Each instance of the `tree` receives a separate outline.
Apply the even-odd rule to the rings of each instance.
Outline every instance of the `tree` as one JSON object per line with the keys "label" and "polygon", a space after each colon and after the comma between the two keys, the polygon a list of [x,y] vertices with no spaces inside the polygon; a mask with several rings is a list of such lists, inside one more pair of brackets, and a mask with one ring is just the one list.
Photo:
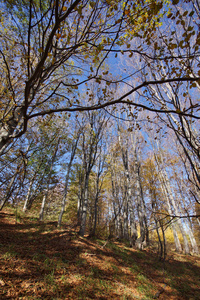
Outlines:
{"label": "tree", "polygon": [[81,193],[82,199],[81,197],[80,210],[80,226],[79,235],[84,236],[86,225],[86,220],[88,203],[89,193],[89,180],[90,174],[95,163],[97,158],[98,145],[103,135],[106,124],[106,117],[105,113],[99,114],[96,112],[87,112],[87,116],[86,120],[85,129],[82,133],[82,150],[83,170],[84,174],[83,179],[83,189]]}
{"label": "tree", "polygon": [[94,222],[93,226],[91,230],[90,236],[95,236],[98,222],[98,217],[100,214],[99,212],[100,208],[99,202],[101,195],[101,191],[103,186],[103,182],[105,178],[105,173],[106,155],[107,157],[106,150],[107,150],[106,147],[107,146],[103,140],[104,139],[101,139],[99,145],[97,160],[96,165],[96,169],[94,174],[95,176],[94,190],[95,194],[94,199]]}
{"label": "tree", "polygon": [[71,142],[71,149],[70,158],[67,167],[67,171],[66,175],[65,182],[64,192],[62,200],[61,209],[58,219],[58,227],[62,226],[61,225],[62,219],[65,209],[67,198],[68,189],[69,179],[70,174],[72,165],[76,152],[79,140],[81,133],[81,128],[79,128],[77,133],[76,131],[75,133],[72,139],[73,139]]}
{"label": "tree", "polygon": [[53,166],[53,165],[55,161],[58,150],[59,145],[60,141],[60,137],[59,136],[56,142],[55,149],[52,157],[49,162],[49,170],[47,176],[47,182],[46,189],[45,189],[43,198],[40,212],[39,217],[40,221],[42,221],[43,220],[44,210],[48,194],[50,186],[50,182],[52,174]]}
{"label": "tree", "polygon": [[[172,1],[174,5],[170,6],[170,10],[167,15],[163,29],[165,28],[165,34],[163,34],[164,30],[157,28],[154,35],[155,43],[150,43],[149,47],[154,54],[154,59],[146,58],[146,65],[141,75],[146,81],[165,78],[167,76],[175,77],[179,73],[181,75],[186,74],[192,78],[200,73],[199,69],[198,54],[200,41],[198,28],[199,20],[198,1]],[[152,108],[159,108],[168,110],[166,116],[157,116],[174,131],[180,144],[183,148],[191,167],[193,171],[193,180],[199,190],[200,179],[198,172],[200,157],[199,148],[200,150],[200,144],[198,136],[199,125],[193,117],[194,114],[198,115],[199,108],[198,97],[194,96],[195,93],[198,94],[200,89],[199,82],[180,82],[170,82],[160,85],[148,85],[144,93],[140,93],[141,97],[152,104]],[[190,112],[187,116],[182,114],[181,111]],[[172,110],[176,110],[177,114],[172,113]]]}
{"label": "tree", "polygon": [[[108,61],[109,57],[113,58],[113,54],[128,53],[131,60],[136,57],[141,58],[141,63],[136,73],[142,71],[147,58],[153,63],[154,61],[176,59],[165,54],[154,41],[156,30],[160,25],[160,20],[169,9],[165,1],[113,1],[109,0],[103,1],[76,0],[72,2],[61,0],[40,2],[34,1],[25,2],[18,0],[16,1],[1,1],[3,24],[1,37],[2,47],[0,52],[3,69],[3,76],[1,92],[2,124],[0,130],[0,146],[1,155],[12,140],[18,138],[24,134],[31,119],[57,112],[68,112],[99,109],[120,103],[141,107],[162,113],[170,111],[176,114],[189,115],[198,119],[198,115],[193,113],[193,105],[184,110],[178,111],[166,108],[153,108],[148,105],[131,101],[127,97],[149,85],[162,84],[169,82],[195,82],[199,80],[198,74],[193,76],[184,69],[181,75],[171,76],[173,68],[169,65],[170,71],[164,76],[142,81],[130,88],[128,92],[120,95],[117,99],[109,91],[109,85],[119,83],[120,91],[122,85],[126,80],[112,77],[112,66],[109,74],[109,66],[105,71],[105,65]],[[102,83],[101,88],[104,92],[104,96],[100,101],[90,104],[92,93],[88,93],[87,103],[82,102],[79,93],[86,82],[95,82],[96,86]],[[155,57],[150,54],[151,50],[145,49],[146,45],[154,47],[157,52]],[[170,8],[177,10],[177,1],[173,1]],[[174,48],[174,43],[169,44],[169,51]],[[134,80],[138,80],[136,76],[127,75]],[[196,37],[198,30],[192,28]],[[8,35],[2,31],[7,28]],[[188,60],[192,59],[191,55],[187,56]],[[181,59],[185,59],[185,55],[181,55]],[[186,32],[191,31],[188,26]],[[189,1],[183,1],[185,5]],[[15,63],[13,57],[17,57]],[[194,16],[199,12],[195,11]]]}

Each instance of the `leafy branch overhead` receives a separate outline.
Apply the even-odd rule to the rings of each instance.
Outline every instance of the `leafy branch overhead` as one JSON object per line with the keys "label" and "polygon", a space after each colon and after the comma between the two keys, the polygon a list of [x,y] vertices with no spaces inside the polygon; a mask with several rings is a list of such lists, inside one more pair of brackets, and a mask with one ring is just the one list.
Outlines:
{"label": "leafy branch overhead", "polygon": [[[174,108],[173,103],[165,104],[153,101],[149,97],[151,87],[172,85],[173,89],[185,90],[186,85],[189,84],[189,93],[199,88],[200,75],[198,58],[200,41],[199,32],[199,19],[198,2],[192,1],[161,1],[157,0],[133,1],[90,1],[86,0],[66,1],[62,0],[50,1],[15,1],[5,0],[0,2],[2,7],[0,34],[1,45],[0,52],[1,68],[0,105],[1,111],[0,144],[1,152],[7,147],[12,139],[20,137],[27,131],[28,121],[33,118],[59,112],[67,112],[102,109],[108,107],[115,109],[117,104],[141,108],[159,113],[169,113],[199,119],[199,102],[189,101]],[[94,100],[91,87],[95,85],[103,92],[103,96],[98,101]],[[139,93],[139,101],[134,100]],[[83,100],[83,92],[87,95]],[[187,95],[185,91],[181,95]]]}

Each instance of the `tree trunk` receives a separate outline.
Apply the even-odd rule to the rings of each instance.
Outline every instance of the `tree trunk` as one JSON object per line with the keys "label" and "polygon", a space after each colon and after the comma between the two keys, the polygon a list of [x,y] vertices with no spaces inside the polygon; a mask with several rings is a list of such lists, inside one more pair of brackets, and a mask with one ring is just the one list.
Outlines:
{"label": "tree trunk", "polygon": [[145,218],[144,211],[143,202],[142,198],[143,196],[140,183],[140,179],[139,166],[137,158],[136,147],[134,150],[134,159],[135,173],[135,177],[136,183],[135,181],[136,197],[136,206],[139,220],[140,230],[140,235],[141,243],[145,242],[146,234]]}
{"label": "tree trunk", "polygon": [[16,107],[14,110],[12,115],[6,123],[2,125],[2,126],[0,129],[0,156],[1,156],[6,148],[9,144],[11,140],[13,134],[22,118],[24,112],[24,108],[23,106],[21,107]]}
{"label": "tree trunk", "polygon": [[[170,185],[169,180],[167,174],[165,170],[163,170],[164,181],[166,186],[166,188],[168,192],[169,198],[171,202],[174,209],[175,215],[179,215],[178,209],[177,208],[177,204],[175,202]],[[181,221],[179,217],[177,221],[177,222],[179,226],[183,239],[184,245],[184,250],[185,254],[189,254],[190,252],[189,245],[182,222]]]}
{"label": "tree trunk", "polygon": [[89,177],[89,173],[86,173],[86,176],[84,189],[85,193],[84,194],[84,198],[82,210],[81,222],[80,227],[79,234],[80,236],[84,236],[85,232],[86,224],[87,211],[88,201],[89,189],[88,191]]}
{"label": "tree trunk", "polygon": [[12,188],[17,175],[18,174],[20,169],[20,164],[19,166],[18,164],[17,169],[15,173],[11,179],[8,185],[5,196],[3,198],[1,201],[0,206],[0,211],[2,210],[6,203],[9,199],[13,191],[13,189]]}
{"label": "tree trunk", "polygon": [[[169,198],[166,188],[166,187],[163,181],[163,176],[162,169],[159,167],[157,157],[155,153],[154,153],[158,168],[158,177],[160,182],[162,193],[163,191],[163,196],[165,197],[167,206],[168,207],[168,211],[170,215],[174,215],[173,214]],[[170,218],[172,222],[171,224],[173,233],[174,239],[176,250],[176,251],[181,252],[182,252],[182,248],[178,236],[175,224],[172,217],[170,217]]]}
{"label": "tree trunk", "polygon": [[45,204],[47,199],[49,188],[51,176],[54,162],[56,158],[56,155],[57,153],[60,140],[60,136],[57,141],[57,142],[53,156],[50,163],[50,169],[48,174],[47,183],[47,187],[44,195],[43,198],[41,206],[41,208],[39,216],[39,220],[41,221],[43,220]]}
{"label": "tree trunk", "polygon": [[192,249],[192,253],[197,254],[198,256],[199,252],[199,251],[197,243],[192,230],[190,226],[188,225],[190,224],[186,224],[186,231],[189,237],[191,243]]}
{"label": "tree trunk", "polygon": [[66,177],[65,182],[65,186],[64,193],[62,201],[61,209],[58,220],[58,227],[62,226],[61,225],[62,219],[65,209],[67,197],[68,188],[69,176],[71,171],[71,167],[74,159],[77,147],[80,135],[80,133],[78,133],[76,140],[72,146],[72,150],[70,160],[68,165]]}
{"label": "tree trunk", "polygon": [[[135,245],[135,242],[137,238],[137,232],[133,207],[133,200],[131,186],[130,172],[129,168],[128,147],[128,139],[127,135],[125,138],[125,142],[122,142],[121,131],[118,125],[118,138],[121,150],[124,170],[125,180],[125,191],[124,212],[124,238],[128,240],[129,240],[131,245]],[[130,233],[129,235],[128,224],[128,215],[130,219]]]}
{"label": "tree trunk", "polygon": [[23,210],[24,212],[28,209],[29,203],[31,192],[32,187],[36,176],[39,169],[41,165],[42,164],[40,164],[34,174],[31,180],[30,181],[28,191],[26,196],[24,205]]}
{"label": "tree trunk", "polygon": [[[167,194],[168,194],[169,200],[171,202],[172,206],[174,209],[175,215],[177,215],[178,217],[179,214],[177,206],[177,203],[175,202],[173,194],[171,188],[168,176],[166,170],[163,168],[162,167],[161,175],[163,179],[163,183],[164,183]],[[186,234],[185,233],[185,229],[184,231],[183,225],[180,219],[181,218],[178,218],[177,223],[179,227],[183,238],[184,246],[184,250],[185,254],[189,254],[190,252],[189,245]],[[162,151],[160,151],[160,155],[162,164],[163,166],[163,162]]]}

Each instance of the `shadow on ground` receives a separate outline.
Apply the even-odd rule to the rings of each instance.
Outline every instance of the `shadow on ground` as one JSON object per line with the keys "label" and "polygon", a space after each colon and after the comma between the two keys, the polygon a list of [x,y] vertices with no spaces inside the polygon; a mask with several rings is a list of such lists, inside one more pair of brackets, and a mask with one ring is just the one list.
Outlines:
{"label": "shadow on ground", "polygon": [[43,223],[25,218],[19,223],[15,224],[15,216],[8,212],[1,212],[0,218],[0,299],[123,299],[175,299],[200,299],[200,257],[179,256],[179,260],[172,258],[164,264],[158,260],[155,255],[147,251],[137,251],[119,243],[109,242],[104,246],[105,242],[98,240],[92,240],[85,238],[80,238],[75,231],[65,230],[57,230],[55,222]]}

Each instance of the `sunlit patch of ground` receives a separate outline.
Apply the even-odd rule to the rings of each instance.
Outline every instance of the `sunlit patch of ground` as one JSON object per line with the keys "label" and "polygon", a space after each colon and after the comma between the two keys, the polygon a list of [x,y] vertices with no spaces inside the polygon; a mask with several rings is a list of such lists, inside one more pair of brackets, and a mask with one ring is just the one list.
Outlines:
{"label": "sunlit patch of ground", "polygon": [[132,249],[119,242],[108,242],[86,238],[80,238],[75,231],[64,229],[58,230],[54,222],[39,223],[36,218],[21,218],[17,223],[12,209],[7,209],[0,213],[0,299],[77,299],[159,299],[200,300],[200,258],[196,256],[187,256],[171,252],[165,264],[159,261],[155,254],[147,250],[143,251]]}

